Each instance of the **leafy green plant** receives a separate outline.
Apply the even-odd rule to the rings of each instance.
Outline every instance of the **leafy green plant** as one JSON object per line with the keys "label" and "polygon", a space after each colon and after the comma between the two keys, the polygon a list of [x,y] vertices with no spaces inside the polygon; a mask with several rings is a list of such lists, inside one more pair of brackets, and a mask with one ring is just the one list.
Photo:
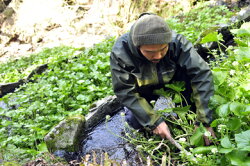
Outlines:
{"label": "leafy green plant", "polygon": [[219,150],[219,153],[225,154],[227,161],[234,165],[249,165],[250,163],[249,159],[247,159],[250,151],[249,146],[249,134],[250,130],[249,126],[250,114],[250,94],[249,83],[250,77],[249,73],[250,69],[250,59],[249,55],[250,37],[250,23],[248,22],[242,25],[240,29],[234,29],[230,31],[235,35],[235,41],[239,44],[234,47],[229,47],[227,50],[227,57],[222,61],[218,64],[212,66],[214,79],[215,89],[215,94],[211,100],[210,105],[216,112],[216,118],[211,125],[217,128],[217,135],[220,139],[221,146]]}
{"label": "leafy green plant", "polygon": [[[195,130],[194,122],[195,121],[196,114],[188,109],[191,107],[180,104],[178,107],[172,107],[156,111],[163,117],[167,123],[174,138],[181,145],[183,149],[180,151],[173,145],[167,140],[162,139],[158,136],[154,135],[148,131],[138,132],[132,129],[132,132],[126,134],[127,138],[126,139],[136,146],[136,148],[140,153],[142,157],[145,161],[150,157],[151,162],[159,165],[165,163],[169,164],[174,163],[178,165],[202,165],[205,160],[207,164],[214,165],[215,163],[219,164],[219,161],[213,162],[220,157],[214,155],[214,153],[218,152],[217,146],[212,146],[204,147],[203,143],[203,135],[206,135],[207,133],[206,129],[202,125]],[[172,84],[165,85],[169,90],[165,90],[161,89],[154,92],[161,96],[168,98],[170,97],[177,100],[172,100],[176,103],[186,102],[184,97],[180,93],[185,90],[183,82],[175,82]],[[175,112],[179,117],[173,116]],[[165,117],[166,113],[170,116]]]}
{"label": "leafy green plant", "polygon": [[219,24],[226,24],[232,16],[234,12],[229,10],[226,6],[211,6],[209,3],[211,2],[204,2],[202,3],[197,3],[199,4],[195,6],[195,8],[186,13],[182,15],[171,18],[167,20],[167,22],[172,29],[176,31],[176,32],[184,35],[185,36],[193,43],[198,39],[201,34],[209,28],[213,27]]}
{"label": "leafy green plant", "polygon": [[[7,95],[0,99],[9,105],[7,109],[0,108],[1,123],[0,127],[1,133],[0,137],[1,145],[0,150],[5,151],[8,146],[18,147],[22,153],[18,159],[20,160],[34,156],[42,152],[46,151],[45,145],[43,141],[44,136],[50,129],[53,126],[67,116],[78,114],[86,115],[90,106],[94,101],[105,97],[112,94],[111,78],[109,64],[109,56],[111,48],[113,45],[114,39],[112,38],[108,40],[96,45],[92,48],[84,50],[83,52],[76,57],[68,54],[74,54],[71,47],[69,51],[61,50],[64,55],[59,58],[48,65],[48,69],[40,75],[36,75],[32,78],[33,81],[23,85],[13,93]],[[27,157],[25,154],[31,154]]]}
{"label": "leafy green plant", "polygon": [[62,46],[60,47],[51,48],[47,48],[43,49],[40,53],[30,55],[30,56],[19,58],[21,59],[15,59],[8,61],[4,63],[0,63],[0,83],[3,83],[16,82],[21,79],[25,79],[36,67],[43,64],[55,62],[60,60],[61,59],[66,59],[76,55],[75,54],[80,49],[70,47]]}

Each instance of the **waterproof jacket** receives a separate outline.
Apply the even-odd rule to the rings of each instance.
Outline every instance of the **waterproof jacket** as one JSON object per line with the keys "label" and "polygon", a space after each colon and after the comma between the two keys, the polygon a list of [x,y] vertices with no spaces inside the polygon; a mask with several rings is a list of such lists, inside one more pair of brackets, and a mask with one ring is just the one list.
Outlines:
{"label": "waterproof jacket", "polygon": [[138,48],[134,46],[129,33],[127,33],[118,38],[112,49],[110,60],[112,80],[113,88],[114,92],[123,105],[131,110],[140,124],[146,128],[153,129],[157,127],[163,120],[153,109],[152,105],[149,103],[150,95],[153,95],[153,90],[162,87],[171,81],[177,69],[180,68],[184,70],[190,79],[194,102],[196,107],[197,121],[206,124],[210,124],[212,120],[212,112],[208,107],[209,98],[213,95],[213,85],[212,74],[208,65],[194,49],[192,43],[187,40],[184,36],[173,32],[172,40],[169,44],[169,48],[165,57],[158,63],[153,63],[146,59],[141,53]]}

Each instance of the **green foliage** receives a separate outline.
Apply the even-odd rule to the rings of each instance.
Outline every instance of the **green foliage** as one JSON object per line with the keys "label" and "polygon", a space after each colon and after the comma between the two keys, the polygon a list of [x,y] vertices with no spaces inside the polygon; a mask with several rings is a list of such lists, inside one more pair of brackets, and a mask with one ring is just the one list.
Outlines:
{"label": "green foliage", "polygon": [[185,99],[181,93],[181,92],[185,90],[185,82],[182,82],[178,81],[171,84],[167,84],[166,83],[165,88],[167,88],[167,90],[161,89],[156,90],[155,89],[154,94],[161,96],[163,96],[167,98],[169,97],[172,98],[174,103],[181,103],[182,105],[183,100],[187,103]]}
{"label": "green foliage", "polygon": [[212,42],[217,41],[215,42],[223,41],[223,37],[222,34],[218,34],[218,32],[216,31],[212,31],[212,32],[207,34],[207,35],[203,37],[200,43],[203,44],[203,43]]}
{"label": "green foliage", "polygon": [[204,154],[208,153],[212,151],[212,149],[217,148],[216,146],[201,146],[194,148],[192,152],[195,154]]}
{"label": "green foliage", "polygon": [[[196,114],[190,110],[190,106],[184,106],[180,105],[179,107],[176,107],[157,111],[157,113],[161,114],[164,119],[167,123],[170,129],[171,133],[173,137],[184,149],[180,152],[175,153],[176,147],[167,140],[162,139],[156,135],[150,135],[150,137],[142,133],[135,132],[126,134],[127,138],[131,143],[136,145],[137,150],[140,152],[144,159],[148,156],[157,166],[165,162],[171,163],[175,163],[178,165],[184,165],[188,163],[188,165],[203,165],[204,161],[209,165],[219,165],[219,161],[213,161],[222,157],[214,154],[218,152],[217,146],[216,145],[204,147],[204,142],[203,138],[208,132],[203,125],[201,125],[195,129],[195,126],[194,126]],[[174,98],[175,94],[181,95],[181,103],[184,98],[180,93],[185,90],[183,82],[175,82],[172,84],[168,84],[166,87],[170,88],[166,92],[162,89],[155,92],[159,95],[166,97],[170,97]],[[176,117],[172,114],[166,117],[166,113],[175,113],[179,116]],[[217,140],[211,139],[215,142]]]}
{"label": "green foliage", "polygon": [[227,50],[227,58],[221,58],[222,55],[214,55],[219,59],[223,59],[223,61],[212,63],[212,69],[214,78],[215,94],[212,98],[210,102],[210,107],[216,110],[216,119],[212,122],[212,126],[217,128],[217,137],[220,138],[220,146],[219,153],[225,154],[227,161],[233,165],[249,165],[250,161],[246,159],[250,151],[249,145],[250,107],[250,95],[249,83],[250,77],[249,73],[250,69],[250,59],[249,55],[250,37],[250,23],[248,22],[242,25],[240,29],[235,29],[230,31],[235,35],[235,41],[239,44],[234,47],[229,47]]}
{"label": "green foliage", "polygon": [[190,144],[193,145],[198,146],[202,146],[204,145],[204,141],[203,136],[206,130],[202,125],[200,126],[196,129],[194,133],[190,138]]}
{"label": "green foliage", "polygon": [[176,31],[176,32],[184,35],[185,36],[193,43],[199,38],[199,36],[209,28],[211,28],[219,24],[223,24],[228,23],[229,20],[233,14],[226,6],[211,6],[208,1],[208,3],[199,3],[198,4],[195,8],[184,14],[180,16],[177,16],[173,18],[167,20],[167,22],[171,28],[172,29]]}
{"label": "green foliage", "polygon": [[[61,54],[57,47],[56,52],[61,55],[60,57],[50,63],[47,70],[43,74],[33,76],[33,81],[23,85],[14,93],[4,96],[1,100],[6,102],[8,105],[8,109],[4,109],[0,108],[1,123],[0,127],[1,133],[0,137],[1,149],[4,150],[10,145],[16,146],[26,154],[37,155],[37,154],[45,151],[43,139],[46,133],[56,124],[67,116],[77,114],[87,114],[90,106],[93,102],[106,96],[112,94],[111,78],[109,64],[109,56],[111,48],[113,45],[114,39],[110,39],[91,48],[84,51],[76,57],[73,56],[74,53],[70,47],[67,52],[64,47]],[[19,156],[19,160],[28,156]]]}
{"label": "green foliage", "polygon": [[2,83],[17,82],[18,80],[26,78],[37,66],[48,63],[59,61],[63,59],[66,59],[74,55],[78,49],[70,47],[62,46],[60,47],[50,48],[46,48],[41,51],[40,53],[34,54],[31,55],[27,57],[23,57],[19,59],[15,59],[4,63],[0,63],[0,83]]}

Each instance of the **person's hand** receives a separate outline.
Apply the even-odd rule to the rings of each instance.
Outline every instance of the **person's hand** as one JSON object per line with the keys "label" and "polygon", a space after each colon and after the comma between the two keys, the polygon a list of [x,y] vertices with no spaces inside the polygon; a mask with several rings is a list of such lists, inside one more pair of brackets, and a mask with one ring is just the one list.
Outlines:
{"label": "person's hand", "polygon": [[160,137],[164,139],[165,138],[169,139],[172,138],[171,134],[167,125],[165,122],[161,122],[153,131],[153,133],[162,136]]}
{"label": "person's hand", "polygon": [[[205,127],[207,131],[211,134],[212,137],[216,138],[216,136],[214,131],[212,127]],[[209,146],[212,142],[213,141],[209,140],[208,136],[204,136],[206,135],[203,136],[204,140],[206,146]],[[197,124],[196,126],[195,124],[195,131],[198,127]]]}

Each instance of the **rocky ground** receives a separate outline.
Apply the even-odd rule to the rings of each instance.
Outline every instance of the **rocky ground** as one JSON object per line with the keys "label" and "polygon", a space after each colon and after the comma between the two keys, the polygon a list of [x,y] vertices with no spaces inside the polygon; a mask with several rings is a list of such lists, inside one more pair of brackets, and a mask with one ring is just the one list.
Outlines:
{"label": "rocky ground", "polygon": [[53,47],[63,45],[78,47],[90,47],[108,37],[113,36],[117,36],[127,31],[130,26],[140,13],[145,12],[151,12],[159,14],[166,18],[169,13],[180,13],[173,6],[180,6],[182,12],[188,11],[194,4],[198,0],[159,0],[155,1],[141,0],[137,0],[133,1],[129,0],[55,0],[0,0],[0,63],[7,61],[14,58],[19,58],[22,56],[27,56],[32,53],[41,51],[42,48],[47,47]]}
{"label": "rocky ground", "polygon": [[[127,22],[126,18],[123,20],[118,20],[114,17],[122,13],[120,9],[127,10],[125,6],[126,0],[112,2],[105,0],[89,1],[91,0],[77,0],[68,1],[60,0],[24,0],[21,2],[18,0],[9,0],[8,2],[5,0],[0,0],[0,23],[1,27],[0,32],[0,62],[4,62],[12,58],[17,58],[21,56],[27,56],[34,52],[38,52],[45,47],[53,47],[63,45],[78,47],[90,47],[106,38],[110,36],[116,36],[123,32],[123,25]],[[122,28],[115,26],[116,22],[121,24]],[[118,7],[123,6],[123,9]]]}

